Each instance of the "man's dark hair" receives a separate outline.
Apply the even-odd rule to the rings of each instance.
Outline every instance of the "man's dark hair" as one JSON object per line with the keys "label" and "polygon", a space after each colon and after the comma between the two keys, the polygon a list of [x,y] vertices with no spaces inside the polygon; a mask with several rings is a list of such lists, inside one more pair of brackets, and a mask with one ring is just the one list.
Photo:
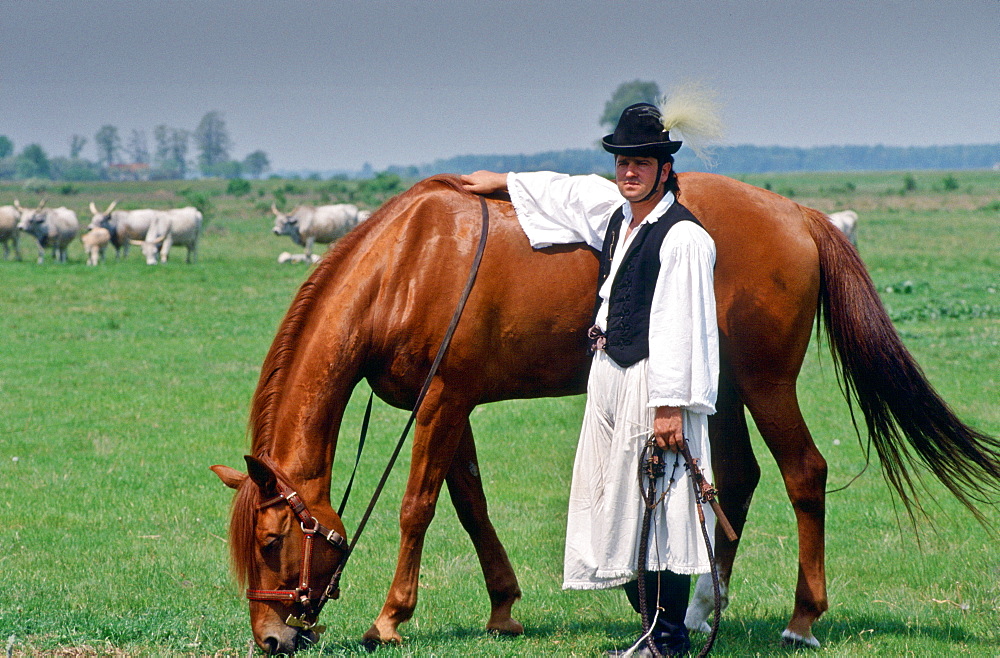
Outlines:
{"label": "man's dark hair", "polygon": [[669,162],[671,163],[671,169],[666,181],[663,182],[665,192],[673,192],[675,196],[679,196],[680,193],[679,182],[676,171],[673,165],[674,163],[674,158],[672,155],[666,157],[660,164],[661,169],[664,163]]}

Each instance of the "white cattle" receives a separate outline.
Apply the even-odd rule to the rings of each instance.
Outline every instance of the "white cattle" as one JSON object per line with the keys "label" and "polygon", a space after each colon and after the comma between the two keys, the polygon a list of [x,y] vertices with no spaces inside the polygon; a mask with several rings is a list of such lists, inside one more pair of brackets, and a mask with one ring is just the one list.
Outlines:
{"label": "white cattle", "polygon": [[19,248],[19,235],[18,224],[20,217],[20,211],[14,206],[6,205],[0,207],[0,241],[3,245],[4,259],[8,260],[12,246],[16,260],[21,261],[21,254]]}
{"label": "white cattle", "polygon": [[272,203],[272,211],[276,217],[273,233],[277,235],[289,235],[296,245],[304,246],[304,252],[307,258],[311,257],[313,245],[317,243],[328,244],[337,240],[359,223],[359,209],[354,204],[342,204],[326,205],[317,207],[305,205],[300,206],[288,214],[281,213]]}
{"label": "white cattle", "polygon": [[37,262],[41,264],[44,260],[44,251],[46,247],[51,247],[53,251],[53,259],[57,262],[67,262],[67,247],[77,234],[79,229],[79,222],[75,212],[65,207],[61,207],[53,209],[44,209],[44,199],[35,210],[23,208],[15,199],[15,205],[21,215],[18,228],[33,235],[37,239],[39,253]]}
{"label": "white cattle", "polygon": [[829,220],[844,234],[853,245],[857,246],[856,231],[858,216],[856,212],[852,210],[845,210],[828,215]]}
{"label": "white cattle", "polygon": [[315,254],[308,256],[305,254],[292,254],[288,251],[280,253],[276,261],[280,264],[291,263],[317,263],[321,258]]}
{"label": "white cattle", "polygon": [[102,227],[92,227],[88,232],[81,235],[81,239],[87,259],[87,265],[92,266],[98,265],[104,258],[104,251],[111,238],[109,230]]}
{"label": "white cattle", "polygon": [[89,228],[104,228],[110,232],[111,242],[116,251],[116,257],[120,258],[127,257],[129,246],[133,240],[141,240],[145,238],[153,221],[162,211],[149,209],[127,210],[113,210],[118,202],[112,202],[104,212],[99,212],[93,201],[89,204],[92,217]]}
{"label": "white cattle", "polygon": [[187,247],[186,262],[190,264],[197,260],[197,245],[203,221],[203,214],[194,207],[190,207],[160,211],[153,221],[147,233],[142,241],[132,240],[134,244],[140,245],[148,265],[154,265],[159,262],[166,263],[168,259],[170,250],[174,245]]}

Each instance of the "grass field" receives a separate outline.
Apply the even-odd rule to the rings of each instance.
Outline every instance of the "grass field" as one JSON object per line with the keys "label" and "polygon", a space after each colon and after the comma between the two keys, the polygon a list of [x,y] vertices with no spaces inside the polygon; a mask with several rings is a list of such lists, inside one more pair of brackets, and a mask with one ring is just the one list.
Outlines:
{"label": "grass field", "polygon": [[[121,207],[185,205],[199,193],[213,209],[196,264],[146,267],[139,256],[86,268],[79,241],[71,245],[69,265],[34,264],[34,239],[21,236],[25,262],[0,262],[0,401],[0,641],[11,655],[244,656],[250,641],[247,606],[228,573],[226,535],[230,494],[207,468],[216,462],[242,468],[248,405],[263,356],[306,268],[274,263],[292,242],[269,235],[275,190],[289,201],[319,202],[336,190],[320,182],[261,181],[244,197],[226,195],[223,181],[77,185],[47,189],[49,207],[66,204],[88,221],[87,205],[121,199]],[[402,627],[405,645],[380,649],[381,656],[593,656],[629,641],[637,623],[621,592],[562,592],[560,586],[563,531],[570,470],[583,400],[574,398],[496,403],[475,410],[473,422],[493,518],[519,576],[525,597],[514,609],[527,631],[520,638],[494,638],[482,632],[489,607],[476,558],[445,498],[429,533],[421,575],[421,600],[413,620]],[[769,175],[746,178],[825,211],[858,209],[860,251],[904,340],[937,388],[967,422],[996,436],[1000,428],[1000,172],[918,172],[906,173]],[[824,655],[1000,656],[1000,548],[935,482],[928,481],[924,500],[934,516],[914,531],[873,465],[855,484],[828,497],[827,569],[831,608],[815,627]],[[767,656],[806,652],[780,646],[778,639],[791,611],[797,563],[794,519],[772,460],[755,436],[764,475],[752,507],[714,655]],[[395,564],[398,502],[408,464],[405,452],[344,576],[342,597],[323,613],[330,629],[307,655],[360,655],[359,639],[379,611]],[[844,486],[864,467],[864,452],[856,439],[825,346],[812,346],[798,387],[806,418],[830,466],[830,487]],[[405,419],[405,413],[376,403],[369,446],[345,521],[351,531]],[[358,388],[350,406],[333,479],[336,499],[349,472],[366,392]],[[42,193],[9,184],[0,187],[0,203],[37,203]],[[1000,525],[1000,509],[984,507],[988,519]]]}

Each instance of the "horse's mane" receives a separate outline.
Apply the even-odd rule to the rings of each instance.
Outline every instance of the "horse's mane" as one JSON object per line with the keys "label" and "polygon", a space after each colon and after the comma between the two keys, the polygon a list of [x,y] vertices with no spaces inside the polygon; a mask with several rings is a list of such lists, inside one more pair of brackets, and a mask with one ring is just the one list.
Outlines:
{"label": "horse's mane", "polygon": [[[275,337],[262,365],[260,377],[251,404],[248,432],[251,436],[251,455],[260,458],[269,457],[274,439],[275,411],[306,323],[318,299],[329,284],[336,281],[343,268],[349,266],[349,255],[361,245],[365,239],[397,215],[400,206],[410,203],[414,196],[442,187],[467,195],[455,176],[441,175],[421,181],[408,190],[388,200],[369,218],[341,238],[319,263],[307,280],[302,284],[280,324]],[[260,490],[248,477],[240,487],[234,500],[230,526],[230,548],[234,572],[242,583],[253,577],[254,559],[254,530],[257,509],[261,501]]]}
{"label": "horse's mane", "polygon": [[343,267],[350,265],[347,255],[354,251],[367,237],[397,215],[397,207],[411,202],[412,197],[431,188],[443,186],[466,195],[456,176],[440,175],[421,181],[408,190],[388,200],[368,219],[341,238],[332,249],[322,258],[313,272],[301,286],[283,319],[262,366],[259,381],[251,403],[251,411],[248,430],[252,437],[252,454],[259,457],[268,454],[273,439],[274,411],[307,319],[326,286],[337,279]]}

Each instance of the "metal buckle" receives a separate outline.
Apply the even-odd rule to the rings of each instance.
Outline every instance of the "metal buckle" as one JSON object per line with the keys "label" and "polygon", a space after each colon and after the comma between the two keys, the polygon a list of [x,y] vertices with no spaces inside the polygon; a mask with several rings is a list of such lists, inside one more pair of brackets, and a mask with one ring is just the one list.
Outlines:
{"label": "metal buckle", "polygon": [[343,536],[339,534],[336,530],[331,529],[325,537],[328,542],[333,545],[344,550],[347,550],[346,541]]}
{"label": "metal buckle", "polygon": [[310,631],[314,632],[318,635],[326,631],[326,625],[321,625],[315,622],[311,623],[306,620],[304,613],[300,618],[290,614],[285,621],[285,624],[291,627],[299,628],[304,631]]}

